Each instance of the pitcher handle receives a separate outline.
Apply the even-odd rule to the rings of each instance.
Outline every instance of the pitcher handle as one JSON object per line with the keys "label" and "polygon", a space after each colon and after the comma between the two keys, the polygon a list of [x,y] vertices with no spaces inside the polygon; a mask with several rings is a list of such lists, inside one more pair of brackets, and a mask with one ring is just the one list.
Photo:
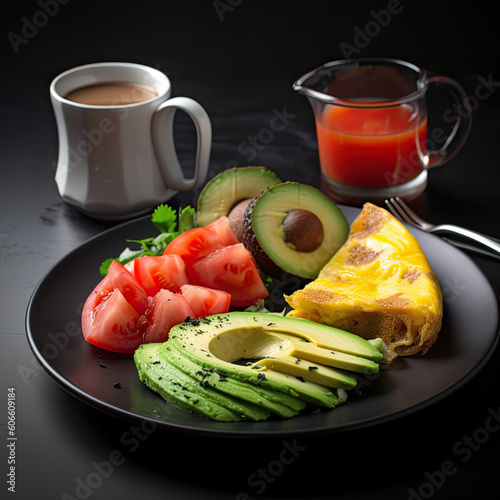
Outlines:
{"label": "pitcher handle", "polygon": [[430,168],[442,165],[447,162],[457,154],[464,144],[469,134],[472,121],[472,111],[470,106],[469,99],[464,90],[455,80],[442,76],[435,76],[428,78],[428,84],[440,85],[452,95],[457,105],[457,117],[452,130],[442,147],[436,150],[428,150],[428,162],[425,168]]}
{"label": "pitcher handle", "polygon": [[[187,191],[201,186],[207,177],[211,147],[212,131],[210,120],[205,110],[194,100],[184,97],[177,97],[168,100],[161,104],[155,112],[152,119],[152,135],[153,145],[160,169],[161,175],[166,187],[179,191]],[[186,178],[179,162],[175,148],[173,130],[174,114],[179,109],[187,113],[195,125],[197,137],[197,147],[195,161],[195,168],[193,178]]]}

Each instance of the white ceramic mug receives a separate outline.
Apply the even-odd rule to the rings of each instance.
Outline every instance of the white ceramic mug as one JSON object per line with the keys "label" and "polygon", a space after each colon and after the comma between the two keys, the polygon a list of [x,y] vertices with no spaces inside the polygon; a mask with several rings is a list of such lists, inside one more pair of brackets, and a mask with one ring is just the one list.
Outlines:
{"label": "white ceramic mug", "polygon": [[[202,107],[194,100],[184,97],[170,98],[171,86],[168,77],[158,70],[146,66],[130,63],[111,62],[83,65],[66,71],[53,80],[50,87],[50,94],[58,129],[59,153],[55,179],[62,199],[82,212],[97,218],[113,220],[133,217],[147,212],[156,205],[165,202],[179,191],[192,190],[202,185],[207,175],[211,146],[212,132],[209,117]],[[129,82],[138,83],[152,87],[157,95],[149,100],[130,104],[106,105],[91,105],[74,102],[65,98],[71,91],[91,85],[112,82]],[[173,135],[173,124],[175,112],[179,109],[187,113],[194,122],[197,135],[197,147],[193,178],[186,178],[176,154]]]}

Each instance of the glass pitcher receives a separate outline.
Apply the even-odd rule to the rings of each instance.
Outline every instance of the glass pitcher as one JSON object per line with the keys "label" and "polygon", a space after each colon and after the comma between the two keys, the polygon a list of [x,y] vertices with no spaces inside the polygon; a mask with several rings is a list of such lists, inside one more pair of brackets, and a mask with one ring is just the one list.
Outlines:
{"label": "glass pitcher", "polygon": [[[359,205],[367,201],[378,203],[389,197],[398,196],[406,200],[413,199],[423,192],[427,184],[427,170],[445,163],[455,156],[465,142],[471,126],[471,111],[467,95],[461,86],[452,79],[442,76],[431,75],[412,64],[392,59],[372,58],[330,62],[300,77],[293,85],[294,89],[307,97],[314,111],[323,186],[334,200],[344,203]],[[448,135],[442,130],[443,145],[437,149],[433,148],[427,134],[427,109],[426,94],[430,85],[440,85],[452,94],[455,105],[444,112],[443,117],[453,115],[454,125]],[[457,111],[450,114],[449,109]]]}

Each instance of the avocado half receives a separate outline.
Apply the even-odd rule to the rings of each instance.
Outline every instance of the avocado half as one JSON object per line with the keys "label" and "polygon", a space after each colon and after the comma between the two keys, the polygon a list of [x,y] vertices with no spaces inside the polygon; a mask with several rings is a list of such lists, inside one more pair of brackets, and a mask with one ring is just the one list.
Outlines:
{"label": "avocado half", "polygon": [[226,170],[216,176],[207,183],[201,193],[198,199],[197,210],[197,226],[204,226],[209,224],[222,216],[227,216],[235,205],[244,200],[252,199],[269,187],[277,183],[281,182],[275,173],[262,166],[248,166],[246,167],[238,167]]}
{"label": "avocado half", "polygon": [[[344,216],[332,200],[320,191],[311,186],[295,182],[283,182],[272,186],[250,201],[246,208],[244,216],[244,234],[243,243],[252,254],[262,271],[279,280],[286,273],[308,279],[315,279],[320,271],[344,243],[349,235],[349,226]],[[301,221],[299,230],[295,231],[287,227],[288,216],[293,213],[306,214],[305,219]],[[293,242],[293,232],[307,232],[300,235],[301,241],[313,240],[317,243],[311,248],[301,248]],[[307,234],[308,229],[312,234]],[[292,236],[287,237],[291,232]]]}

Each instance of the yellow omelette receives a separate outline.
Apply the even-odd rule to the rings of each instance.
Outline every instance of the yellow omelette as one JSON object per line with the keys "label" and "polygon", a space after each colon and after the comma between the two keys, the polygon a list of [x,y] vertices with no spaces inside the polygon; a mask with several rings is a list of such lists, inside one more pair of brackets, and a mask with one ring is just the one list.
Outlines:
{"label": "yellow omelette", "polygon": [[358,217],[352,223],[348,239],[321,271],[318,278],[285,299],[293,309],[289,315],[333,326],[358,335],[366,339],[381,338],[390,349],[393,357],[410,355],[418,353],[424,354],[436,342],[441,326],[443,306],[441,289],[424,253],[417,241],[398,220],[387,211],[370,203],[366,203]]}

